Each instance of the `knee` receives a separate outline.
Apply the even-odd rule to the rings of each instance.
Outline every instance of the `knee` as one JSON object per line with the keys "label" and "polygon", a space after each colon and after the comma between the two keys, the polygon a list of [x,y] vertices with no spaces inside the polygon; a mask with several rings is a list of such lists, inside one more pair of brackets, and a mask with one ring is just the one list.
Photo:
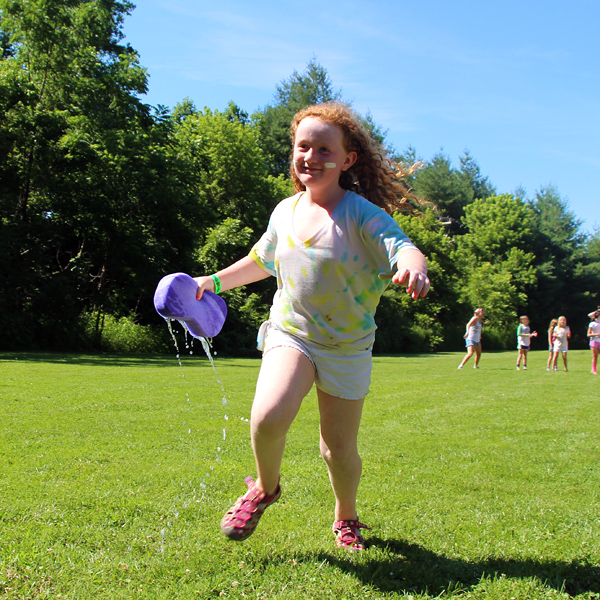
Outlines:
{"label": "knee", "polygon": [[272,410],[272,411],[256,413],[253,412],[251,416],[251,428],[253,436],[273,439],[282,437],[286,435],[287,431],[286,423],[278,411]]}
{"label": "knee", "polygon": [[320,447],[321,455],[324,460],[329,467],[343,467],[358,460],[360,461],[358,450],[355,444],[342,443],[336,444],[326,444],[322,442]]}

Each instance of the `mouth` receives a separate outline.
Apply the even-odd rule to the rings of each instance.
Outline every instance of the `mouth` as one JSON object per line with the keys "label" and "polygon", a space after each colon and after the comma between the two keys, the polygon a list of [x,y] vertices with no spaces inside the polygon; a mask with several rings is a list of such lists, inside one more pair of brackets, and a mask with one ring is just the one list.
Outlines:
{"label": "mouth", "polygon": [[321,171],[322,169],[318,167],[310,166],[309,166],[305,164],[298,164],[300,165],[296,165],[298,172],[302,174],[308,174],[310,175]]}

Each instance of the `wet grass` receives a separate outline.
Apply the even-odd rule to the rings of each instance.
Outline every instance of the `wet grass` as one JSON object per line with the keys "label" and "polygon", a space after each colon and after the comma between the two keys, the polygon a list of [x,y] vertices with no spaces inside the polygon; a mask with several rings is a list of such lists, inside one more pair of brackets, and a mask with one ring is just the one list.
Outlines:
{"label": "wet grass", "polygon": [[200,348],[179,367],[176,358],[0,353],[0,598],[257,598],[447,598],[532,599],[600,598],[600,564],[599,383],[589,372],[589,355],[583,351],[570,352],[570,372],[546,373],[544,352],[531,352],[528,372],[514,371],[515,353],[484,353],[480,369],[456,370],[462,353],[375,358],[372,392],[367,401],[359,443],[365,468],[360,490],[361,520],[372,526],[366,552],[352,556],[335,548],[331,531],[333,498],[318,448],[318,417],[314,394],[309,395],[289,436],[282,478],[284,495],[266,514],[254,537],[238,545],[221,537],[218,527],[222,513],[243,490],[243,477],[254,472],[247,419],[259,362],[251,359],[216,359],[218,379]]}

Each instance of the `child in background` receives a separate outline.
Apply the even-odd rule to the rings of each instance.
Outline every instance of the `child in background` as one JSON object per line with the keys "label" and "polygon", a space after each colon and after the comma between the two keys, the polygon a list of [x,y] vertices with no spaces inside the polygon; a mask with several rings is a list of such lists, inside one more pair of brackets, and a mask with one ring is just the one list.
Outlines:
{"label": "child in background", "polygon": [[587,335],[590,341],[589,342],[590,348],[592,355],[592,364],[591,373],[597,376],[597,368],[598,356],[600,352],[600,310],[599,310],[592,314],[592,320],[589,325]]}
{"label": "child in background", "polygon": [[516,369],[520,369],[521,360],[523,360],[523,370],[527,370],[527,355],[530,348],[530,337],[537,337],[537,332],[530,332],[529,321],[528,316],[520,316],[520,323],[517,330],[517,339],[518,355]]}
{"label": "child in background", "polygon": [[570,328],[568,327],[566,317],[560,315],[557,325],[554,329],[553,359],[553,367],[554,371],[558,371],[557,364],[557,360],[559,353],[562,354],[565,373],[567,370],[567,362],[568,340],[571,336]]}
{"label": "child in background", "polygon": [[221,521],[221,531],[230,539],[240,541],[252,535],[264,510],[281,496],[280,471],[287,433],[305,396],[316,383],[320,418],[320,449],[327,466],[336,502],[333,529],[337,545],[352,551],[364,549],[361,529],[368,527],[359,521],[355,502],[363,465],[356,446],[364,399],[369,390],[375,325],[374,316],[380,297],[390,282],[406,286],[411,298],[425,297],[430,287],[425,256],[413,245],[390,214],[405,203],[396,172],[347,105],[329,102],[302,110],[292,119],[292,177],[297,194],[281,202],[272,213],[268,228],[248,256],[211,276],[197,277],[199,299],[204,291],[227,290],[273,276],[278,280],[269,320],[260,327],[259,344],[263,357],[251,414],[251,438],[258,478],[246,478],[247,492],[237,500]]}
{"label": "child in background", "polygon": [[466,325],[466,332],[464,337],[466,341],[467,353],[458,367],[458,369],[462,369],[465,363],[475,354],[474,369],[477,369],[481,354],[482,349],[481,338],[482,326],[484,315],[483,308],[477,308],[474,312],[473,316]]}
{"label": "child in background", "polygon": [[553,357],[554,339],[555,341],[554,333],[554,329],[558,323],[558,319],[552,319],[550,323],[549,328],[547,333],[548,341],[549,356],[547,362],[547,371],[551,371]]}

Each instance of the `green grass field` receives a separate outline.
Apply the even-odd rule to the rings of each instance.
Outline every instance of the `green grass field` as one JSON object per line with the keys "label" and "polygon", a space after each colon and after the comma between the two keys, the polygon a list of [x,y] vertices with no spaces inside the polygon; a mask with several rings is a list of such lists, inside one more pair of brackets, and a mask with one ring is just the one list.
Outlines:
{"label": "green grass field", "polygon": [[590,374],[589,352],[569,352],[570,372],[545,372],[546,352],[530,352],[528,372],[514,371],[516,353],[484,353],[480,369],[456,370],[462,353],[375,358],[372,391],[366,403],[360,441],[364,470],[359,496],[361,520],[371,525],[366,552],[351,555],[335,547],[332,534],[333,498],[318,447],[318,416],[314,392],[307,398],[288,438],[282,477],[283,497],[265,515],[255,535],[243,543],[231,543],[218,532],[221,515],[244,490],[243,477],[254,472],[247,422],[259,360],[216,358],[217,378],[198,344],[191,357],[185,350],[181,368],[176,358],[0,353],[0,598],[122,599],[252,598],[256,599],[441,598],[532,599],[600,598],[600,381]]}

